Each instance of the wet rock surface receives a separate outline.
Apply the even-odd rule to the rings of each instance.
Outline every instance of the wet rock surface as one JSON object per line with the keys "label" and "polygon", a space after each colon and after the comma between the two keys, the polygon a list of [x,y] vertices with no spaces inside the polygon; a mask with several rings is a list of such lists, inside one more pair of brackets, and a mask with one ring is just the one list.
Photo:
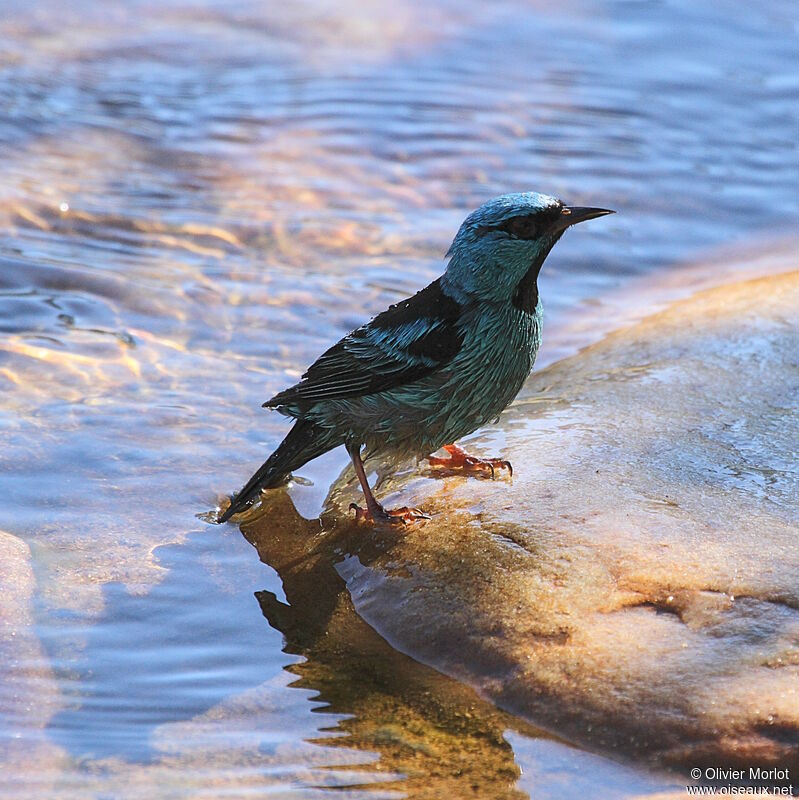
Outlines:
{"label": "wet rock surface", "polygon": [[50,791],[53,786],[49,776],[63,765],[64,755],[60,748],[48,741],[44,729],[52,716],[63,704],[51,670],[45,659],[41,645],[32,628],[35,585],[29,546],[16,537],[0,530],[0,623],[0,661],[3,667],[0,673],[0,725],[7,734],[0,738],[0,796],[24,796],[34,785],[38,791]]}
{"label": "wet rock surface", "polygon": [[536,374],[497,428],[468,443],[475,454],[508,457],[516,467],[512,482],[439,475],[422,468],[383,480],[379,492],[388,505],[416,505],[433,513],[433,520],[401,530],[374,528],[345,521],[347,504],[357,495],[351,482],[333,491],[324,525],[269,513],[280,495],[272,493],[243,528],[267,562],[293,552],[299,570],[309,557],[334,560],[358,613],[398,649],[472,685],[498,705],[577,744],[625,758],[678,768],[726,764],[788,768],[799,775],[799,478],[797,474],[799,391],[799,272],[705,291]]}

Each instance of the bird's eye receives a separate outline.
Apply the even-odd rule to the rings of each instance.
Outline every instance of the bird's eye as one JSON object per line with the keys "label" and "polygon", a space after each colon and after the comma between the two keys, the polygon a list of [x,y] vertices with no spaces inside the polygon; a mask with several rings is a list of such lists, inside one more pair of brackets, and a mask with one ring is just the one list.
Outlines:
{"label": "bird's eye", "polygon": [[531,216],[518,216],[507,220],[500,228],[513,237],[520,239],[534,239],[537,235],[537,226],[535,218]]}

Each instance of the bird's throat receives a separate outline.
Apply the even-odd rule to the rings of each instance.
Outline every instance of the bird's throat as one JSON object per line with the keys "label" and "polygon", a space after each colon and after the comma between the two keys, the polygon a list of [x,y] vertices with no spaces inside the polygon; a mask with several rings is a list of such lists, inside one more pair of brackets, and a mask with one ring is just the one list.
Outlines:
{"label": "bird's throat", "polygon": [[520,310],[531,314],[534,312],[538,302],[538,294],[537,279],[540,269],[540,265],[537,270],[531,266],[516,288],[512,300],[513,306]]}
{"label": "bird's throat", "polygon": [[529,314],[534,313],[538,303],[539,296],[537,284],[537,279],[546,257],[560,237],[560,233],[553,237],[536,252],[528,269],[515,288],[512,300],[514,307]]}

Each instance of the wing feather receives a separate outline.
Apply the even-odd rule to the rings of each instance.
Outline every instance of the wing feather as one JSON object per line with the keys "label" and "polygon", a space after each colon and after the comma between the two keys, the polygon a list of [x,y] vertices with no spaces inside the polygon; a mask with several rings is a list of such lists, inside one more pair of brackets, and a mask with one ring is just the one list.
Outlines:
{"label": "wing feather", "polygon": [[436,280],[414,296],[391,307],[368,323],[349,334],[323,354],[306,372],[299,383],[279,393],[265,403],[265,408],[292,405],[306,406],[322,400],[351,398],[377,393],[418,380],[447,364],[461,348],[464,338],[459,326],[463,307],[441,288],[440,281]]}

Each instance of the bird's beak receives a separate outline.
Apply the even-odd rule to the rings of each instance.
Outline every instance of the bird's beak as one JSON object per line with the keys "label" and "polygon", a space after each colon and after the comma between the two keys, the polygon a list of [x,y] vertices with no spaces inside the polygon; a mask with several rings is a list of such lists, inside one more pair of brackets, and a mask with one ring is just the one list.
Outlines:
{"label": "bird's beak", "polygon": [[564,206],[560,216],[555,225],[557,231],[561,231],[575,224],[606,215],[615,213],[614,211],[606,209],[589,207]]}

